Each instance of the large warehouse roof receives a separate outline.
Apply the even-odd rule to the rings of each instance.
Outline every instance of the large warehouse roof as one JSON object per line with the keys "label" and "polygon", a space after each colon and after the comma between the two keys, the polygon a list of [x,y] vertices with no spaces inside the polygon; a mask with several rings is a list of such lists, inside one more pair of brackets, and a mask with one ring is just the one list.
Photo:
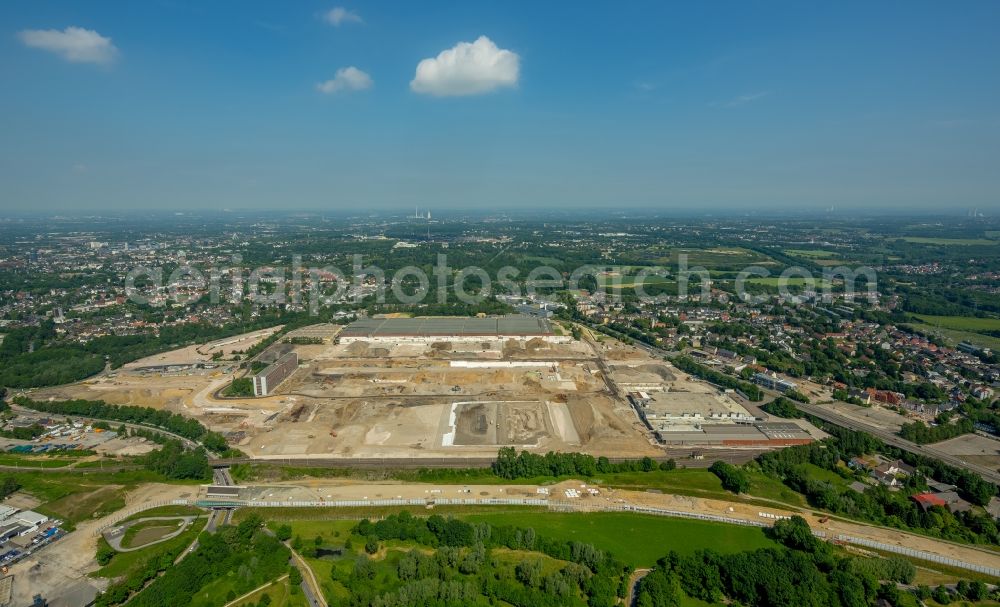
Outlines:
{"label": "large warehouse roof", "polygon": [[544,319],[522,315],[477,318],[455,317],[434,317],[363,319],[350,324],[340,333],[340,337],[424,337],[475,336],[489,337],[512,336],[545,336],[553,334],[550,323]]}

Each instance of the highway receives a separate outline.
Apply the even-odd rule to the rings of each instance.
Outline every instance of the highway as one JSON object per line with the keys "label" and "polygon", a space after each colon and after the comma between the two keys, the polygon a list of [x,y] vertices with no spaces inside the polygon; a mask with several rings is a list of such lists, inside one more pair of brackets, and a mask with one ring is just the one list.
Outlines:
{"label": "highway", "polygon": [[[827,422],[850,429],[867,433],[878,438],[887,444],[911,453],[938,460],[955,467],[976,473],[986,480],[1000,486],[1000,471],[968,462],[931,445],[919,445],[903,438],[892,432],[873,427],[824,407],[817,405],[796,402],[796,406],[801,410]],[[634,341],[633,345],[656,357],[663,357],[669,359],[679,354],[678,352],[669,352],[639,341]],[[774,398],[782,394],[761,387],[762,392]]]}

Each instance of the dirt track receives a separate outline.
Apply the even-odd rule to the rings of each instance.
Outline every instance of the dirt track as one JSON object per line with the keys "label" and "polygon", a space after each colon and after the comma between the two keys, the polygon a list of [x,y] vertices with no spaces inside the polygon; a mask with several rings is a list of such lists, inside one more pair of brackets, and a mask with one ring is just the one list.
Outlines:
{"label": "dirt track", "polygon": [[[106,580],[88,578],[87,574],[97,569],[95,557],[99,529],[120,518],[122,510],[99,519],[83,521],[77,524],[76,530],[30,557],[12,566],[10,573],[14,576],[13,605],[31,605],[33,595],[44,589],[45,595],[50,601],[64,592],[84,582],[102,590],[107,586]],[[126,494],[126,510],[148,504],[177,499],[193,499],[200,488],[191,486],[156,484],[145,484]]]}

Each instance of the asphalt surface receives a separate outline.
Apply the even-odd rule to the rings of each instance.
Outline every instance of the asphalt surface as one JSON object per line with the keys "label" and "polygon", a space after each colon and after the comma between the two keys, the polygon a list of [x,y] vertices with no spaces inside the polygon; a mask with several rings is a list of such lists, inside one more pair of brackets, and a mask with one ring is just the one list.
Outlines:
{"label": "asphalt surface", "polygon": [[796,403],[797,407],[802,411],[833,424],[873,435],[887,444],[915,454],[939,460],[952,466],[970,471],[980,475],[985,479],[995,484],[1000,484],[1000,472],[990,468],[970,463],[963,460],[931,445],[919,445],[905,439],[889,431],[878,429],[819,405]]}

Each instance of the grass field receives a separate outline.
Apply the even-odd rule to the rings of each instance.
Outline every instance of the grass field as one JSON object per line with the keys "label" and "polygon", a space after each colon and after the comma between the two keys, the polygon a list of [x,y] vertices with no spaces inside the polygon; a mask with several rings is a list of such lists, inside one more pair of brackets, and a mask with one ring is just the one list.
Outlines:
{"label": "grass field", "polygon": [[89,576],[113,579],[127,575],[131,572],[143,567],[145,563],[152,559],[158,559],[162,555],[174,551],[181,551],[194,540],[207,523],[207,519],[199,519],[194,522],[182,533],[175,538],[143,549],[129,552],[117,553],[109,564],[94,572]]}
{"label": "grass field", "polygon": [[293,594],[287,577],[279,582],[273,583],[269,586],[239,602],[233,604],[233,607],[250,607],[258,605],[264,595],[268,595],[271,600],[270,607],[306,607],[307,603],[304,595],[300,590]]}
{"label": "grass field", "polygon": [[957,345],[960,341],[966,341],[980,347],[990,348],[994,350],[1000,350],[1000,338],[969,331],[965,331],[940,327],[935,325],[924,323],[908,323],[912,328],[927,334],[937,335],[953,346]]}
{"label": "grass field", "polygon": [[152,517],[189,516],[206,516],[206,511],[193,506],[175,505],[170,505],[150,509],[139,512],[125,519],[122,522]]}
{"label": "grass field", "polygon": [[488,522],[492,524],[534,528],[539,535],[555,539],[585,542],[612,553],[625,562],[636,567],[649,567],[672,550],[686,555],[700,548],[710,548],[722,553],[731,553],[777,545],[766,537],[761,529],[707,522],[623,513],[510,513],[491,515],[467,515],[459,517],[469,521]]}
{"label": "grass field", "polygon": [[601,288],[610,288],[612,287],[626,289],[632,289],[638,286],[650,287],[658,285],[674,284],[676,281],[659,276],[650,275],[643,278],[632,276],[620,277],[616,278],[619,284],[615,284],[616,277],[606,276],[599,277],[598,284]]}
{"label": "grass field", "polygon": [[[623,561],[636,567],[649,567],[671,550],[686,554],[700,548],[708,548],[725,553],[730,553],[777,545],[766,537],[761,529],[698,521],[619,513],[557,513],[520,511],[488,514],[459,514],[458,517],[468,521],[533,528],[540,536],[560,540],[574,540],[588,543],[614,554]],[[361,548],[362,538],[350,534],[356,524],[354,520],[327,520],[289,521],[293,531],[307,545],[319,537],[318,544],[327,547],[342,547],[350,537],[355,553]],[[332,569],[349,567],[352,559],[306,558],[327,596],[339,600],[348,598],[343,587],[331,579]],[[527,557],[541,559],[544,569],[559,567],[559,562],[540,554],[496,549],[493,556],[499,561],[508,563],[512,568],[515,563]],[[383,548],[389,555],[413,547],[412,542],[383,541]],[[710,604],[684,596],[681,605],[685,607],[717,607]],[[419,511],[413,514],[422,516],[428,513]]]}
{"label": "grass field", "polygon": [[790,255],[800,257],[822,259],[827,258],[840,257],[841,255],[836,252],[813,249],[786,249],[783,253]]}
{"label": "grass field", "polygon": [[60,518],[70,523],[75,523],[87,518],[104,516],[125,507],[125,490],[122,486],[108,485],[104,486],[89,487],[44,504],[41,510],[56,514]]}
{"label": "grass field", "polygon": [[828,482],[839,489],[843,491],[848,489],[851,482],[833,471],[825,469],[810,463],[806,463],[800,465],[807,473],[810,478],[815,480]]}
{"label": "grass field", "polygon": [[[456,513],[456,517],[472,522],[487,522],[491,524],[534,528],[538,535],[554,539],[587,542],[614,554],[624,561],[637,567],[649,566],[672,550],[687,554],[698,548],[710,548],[723,553],[730,553],[777,545],[766,537],[761,529],[701,521],[621,513],[555,513],[523,510],[494,513]],[[288,521],[294,532],[308,542],[319,535],[324,544],[343,544],[357,520],[327,520]],[[411,510],[416,516],[426,516],[428,512]]]}
{"label": "grass field", "polygon": [[1000,319],[996,318],[987,318],[956,316],[948,316],[914,315],[918,318],[925,324],[948,329],[977,332],[982,331],[1000,330]]}
{"label": "grass field", "polygon": [[811,284],[814,288],[818,289],[829,288],[832,284],[823,278],[815,277],[811,283],[804,277],[800,276],[793,276],[783,279],[779,276],[763,277],[749,278],[745,281],[749,284],[754,284],[777,287],[783,284],[793,287],[804,287]]}
{"label": "grass field", "polygon": [[923,237],[901,237],[903,241],[919,244],[942,245],[973,246],[986,246],[998,244],[998,241],[981,238],[945,238]]}
{"label": "grass field", "polygon": [[629,259],[642,260],[640,265],[649,264],[677,268],[682,255],[686,257],[687,267],[701,266],[709,269],[716,268],[738,268],[748,265],[777,265],[777,261],[766,255],[749,249],[738,247],[674,248],[664,243],[643,248],[633,252]]}
{"label": "grass field", "polygon": [[161,539],[166,536],[177,531],[182,519],[178,519],[171,521],[167,520],[145,521],[134,524],[127,528],[121,543],[122,547],[127,548],[131,548],[146,545]]}
{"label": "grass field", "polygon": [[28,468],[58,468],[68,466],[76,461],[68,457],[60,458],[41,456],[27,456],[5,453],[0,455],[0,466],[14,466]]}
{"label": "grass field", "polygon": [[[66,522],[71,530],[75,523],[88,518],[102,516],[123,508],[125,492],[142,483],[153,482],[167,482],[161,475],[147,471],[128,471],[130,472],[81,474],[66,472],[39,473],[21,472],[9,473],[22,485],[22,489],[43,503],[35,509],[43,513]],[[197,480],[184,484],[197,484]]]}

